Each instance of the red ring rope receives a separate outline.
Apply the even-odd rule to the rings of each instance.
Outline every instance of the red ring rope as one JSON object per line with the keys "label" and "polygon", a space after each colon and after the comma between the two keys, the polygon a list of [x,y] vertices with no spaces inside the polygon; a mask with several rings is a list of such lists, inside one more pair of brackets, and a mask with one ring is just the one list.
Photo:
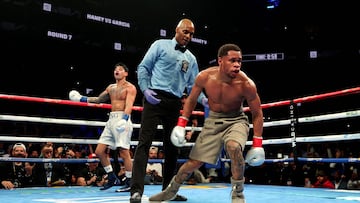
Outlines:
{"label": "red ring rope", "polygon": [[[83,106],[90,107],[105,108],[110,109],[112,105],[108,104],[99,104],[82,102],[78,102],[67,100],[55,99],[35,97],[25,96],[12,95],[0,94],[0,99],[18,100],[22,101],[41,102],[46,103],[61,104],[68,105]],[[348,89],[321,94],[315,95],[299,98],[292,100],[287,100],[270,103],[264,104],[261,105],[263,109],[272,107],[289,105],[292,101],[295,103],[309,102],[311,101],[323,99],[337,96],[341,96],[349,94],[354,94],[360,92],[360,87],[357,87]],[[138,106],[134,106],[132,110],[138,111],[142,111],[143,107]],[[204,112],[200,111],[193,111],[192,114],[195,115],[204,115]],[[245,107],[243,111],[249,111],[249,107]]]}

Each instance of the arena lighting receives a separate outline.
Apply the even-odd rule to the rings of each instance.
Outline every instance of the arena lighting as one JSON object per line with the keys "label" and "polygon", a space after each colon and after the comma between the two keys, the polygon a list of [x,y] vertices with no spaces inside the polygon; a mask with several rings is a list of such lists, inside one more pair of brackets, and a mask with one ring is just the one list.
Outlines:
{"label": "arena lighting", "polygon": [[318,52],[316,51],[309,51],[309,57],[312,58],[317,58],[318,56]]}
{"label": "arena lighting", "polygon": [[51,12],[52,8],[52,4],[47,3],[43,3],[43,10],[46,11]]}
{"label": "arena lighting", "polygon": [[115,42],[114,45],[114,50],[118,50],[121,51],[122,49],[122,44],[118,42]]}
{"label": "arena lighting", "polygon": [[162,37],[166,37],[167,35],[167,31],[164,29],[160,29],[160,36]]}
{"label": "arena lighting", "polygon": [[59,14],[66,16],[73,16],[78,18],[78,19],[82,18],[82,15],[80,11],[72,9],[72,8],[65,7],[59,6],[53,6],[52,4],[48,3],[43,3],[43,7],[42,7],[44,11],[52,13]]}
{"label": "arena lighting", "polygon": [[267,0],[267,7],[265,7],[269,10],[271,10],[279,6],[280,0]]}

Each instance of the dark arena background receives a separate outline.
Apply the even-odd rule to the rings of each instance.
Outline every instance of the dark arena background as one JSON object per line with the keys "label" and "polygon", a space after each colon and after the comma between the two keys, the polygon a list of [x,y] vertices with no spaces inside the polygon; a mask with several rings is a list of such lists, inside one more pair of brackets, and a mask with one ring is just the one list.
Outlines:
{"label": "dark arena background", "polygon": [[[174,37],[176,25],[181,18],[190,18],[195,24],[195,36],[188,47],[197,58],[200,71],[216,64],[217,48],[226,43],[239,44],[243,52],[242,70],[255,81],[264,108],[264,145],[267,161],[260,167],[247,167],[245,193],[248,197],[247,202],[258,202],[258,195],[263,195],[266,202],[289,202],[303,200],[310,202],[360,202],[358,189],[339,192],[306,188],[301,184],[290,184],[286,171],[292,164],[302,168],[314,168],[332,163],[340,163],[360,174],[360,105],[360,79],[359,75],[360,59],[360,31],[358,27],[360,14],[356,1],[295,0],[232,0],[228,1],[182,0],[50,0],[46,1],[30,0],[0,0],[0,152],[6,155],[6,147],[17,142],[37,144],[49,141],[68,147],[75,146],[89,152],[89,146],[95,147],[104,123],[108,119],[109,105],[82,105],[68,100],[68,92],[74,88],[86,96],[97,96],[108,84],[113,83],[113,65],[120,61],[128,65],[130,72],[128,80],[137,85],[137,66],[152,42],[157,39]],[[7,195],[15,202],[91,202],[103,198],[103,202],[127,202],[130,197],[107,192],[102,194],[98,189],[74,187],[72,191],[68,188],[28,188],[20,191],[19,195],[0,189],[0,196]],[[227,158],[223,157],[221,166],[216,166],[220,176],[215,184],[186,186],[182,190],[189,198],[188,202],[228,202],[230,191],[228,167],[226,169]],[[136,148],[141,115],[142,94],[139,89],[131,119],[135,125],[132,150]],[[160,186],[146,186],[144,200],[153,193],[160,191]],[[51,200],[43,195],[53,193],[70,195],[68,200],[55,196]],[[200,131],[203,123],[202,105],[196,108],[201,127],[195,131]],[[183,149],[179,149],[182,159],[187,159],[186,155],[191,146],[191,142]],[[220,200],[213,194],[206,196],[217,188],[224,198]],[[160,130],[154,143],[161,148],[161,135]],[[335,157],[336,149],[343,152],[342,157]],[[89,162],[85,155],[79,162]],[[200,199],[195,199],[193,195],[200,195]],[[346,174],[349,181],[351,175]]]}
{"label": "dark arena background", "polygon": [[197,57],[200,69],[203,69],[215,63],[217,50],[223,43],[234,42],[242,48],[244,56],[243,70],[256,81],[263,101],[266,102],[353,87],[359,84],[357,69],[359,65],[359,32],[355,25],[360,14],[356,10],[353,1],[319,1],[257,0],[229,1],[221,3],[211,3],[207,1],[170,1],[160,0],[144,1],[135,0],[129,1],[103,0],[54,1],[15,0],[1,0],[0,14],[1,52],[1,91],[7,93],[66,98],[70,87],[83,91],[89,87],[96,94],[113,79],[111,73],[114,62],[123,61],[131,68],[130,81],[136,82],[136,67],[152,41],[156,39],[173,37],[176,24],[180,18],[187,17],[194,21],[196,28],[195,36],[189,47]]}

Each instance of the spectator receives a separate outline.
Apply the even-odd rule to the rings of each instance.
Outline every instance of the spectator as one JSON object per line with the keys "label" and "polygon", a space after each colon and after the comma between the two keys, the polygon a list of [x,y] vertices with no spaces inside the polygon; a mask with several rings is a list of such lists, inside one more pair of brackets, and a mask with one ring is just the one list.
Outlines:
{"label": "spectator", "polygon": [[349,180],[348,179],[347,188],[349,189],[360,190],[360,179],[359,179],[357,170],[353,170],[353,172]]}
{"label": "spectator", "polygon": [[[40,186],[44,187],[45,186],[49,187],[54,186],[61,186],[67,184],[66,180],[65,179],[65,171],[63,165],[60,163],[55,163],[49,162],[41,163],[43,162],[39,163],[36,163],[33,169],[33,173],[34,183],[36,186]],[[45,143],[41,149],[41,153],[40,157],[42,158],[49,159],[53,158],[54,155],[53,144],[49,143]]]}
{"label": "spectator", "polygon": [[[330,163],[329,166],[332,174],[335,173],[340,173],[340,176],[342,176],[342,178],[345,178],[345,172],[346,168],[345,163]],[[344,158],[344,151],[339,148],[336,148],[335,151],[335,158]],[[328,156],[331,158],[332,158],[332,156]]]}
{"label": "spectator", "polygon": [[[162,163],[154,162],[150,162],[152,163],[147,163],[146,173],[145,180],[145,184],[162,184],[163,178],[162,174],[163,166],[162,168]],[[158,148],[159,147],[151,146],[149,150],[149,159],[151,160],[158,159]]]}
{"label": "spectator", "polygon": [[[104,185],[106,180],[105,181],[106,173],[104,169],[104,168],[99,166],[99,162],[89,162],[91,163],[86,163],[86,167],[83,168],[80,172],[77,178],[77,185],[82,186],[99,186],[99,187]],[[92,159],[97,158],[96,154],[94,153],[90,154],[87,158]]]}
{"label": "spectator", "polygon": [[0,143],[0,157],[1,157],[6,154],[6,148],[4,144],[5,143]]}
{"label": "spectator", "polygon": [[304,181],[305,177],[301,166],[294,162],[291,162],[287,164],[284,164],[284,167],[282,171],[282,178],[281,183],[282,185],[293,186],[304,186]]}
{"label": "spectator", "polygon": [[[30,168],[28,166],[26,170],[25,162],[0,162],[0,170],[1,168],[0,179],[1,187],[5,189],[10,189],[26,187],[31,187],[32,185],[32,171],[27,169],[32,169]],[[23,143],[17,143],[12,146],[12,150],[9,157],[23,158],[27,158],[27,154],[26,147]]]}
{"label": "spectator", "polygon": [[164,159],[165,155],[164,151],[160,149],[158,152],[158,159]]}
{"label": "spectator", "polygon": [[332,173],[333,178],[332,182],[334,185],[336,190],[337,189],[347,189],[347,185],[348,181],[346,181],[345,177],[340,170],[338,170]]}
{"label": "spectator", "polygon": [[317,181],[311,186],[314,188],[322,188],[335,189],[335,187],[333,183],[329,180],[328,175],[324,172],[326,171],[320,170],[317,173],[316,178],[317,176]]}

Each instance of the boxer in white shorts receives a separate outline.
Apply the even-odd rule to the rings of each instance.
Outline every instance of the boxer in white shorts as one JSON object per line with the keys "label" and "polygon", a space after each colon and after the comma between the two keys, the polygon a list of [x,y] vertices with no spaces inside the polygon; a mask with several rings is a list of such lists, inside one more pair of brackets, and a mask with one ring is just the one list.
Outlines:
{"label": "boxer in white shorts", "polygon": [[126,80],[128,73],[128,69],[126,65],[122,63],[116,63],[114,71],[114,76],[116,83],[111,84],[97,97],[88,97],[80,95],[80,93],[74,90],[70,91],[69,96],[70,100],[74,101],[94,103],[103,103],[109,100],[111,101],[111,111],[107,122],[103,132],[100,137],[95,152],[99,158],[102,165],[107,173],[108,177],[107,183],[100,189],[105,190],[110,188],[115,185],[119,185],[122,183],[114,172],[112,167],[108,153],[108,148],[115,150],[115,149],[119,148],[119,155],[123,160],[125,168],[125,180],[123,180],[124,186],[116,191],[123,192],[130,191],[130,181],[132,177],[132,160],[130,154],[130,142],[133,129],[130,117],[137,92],[136,86]]}

